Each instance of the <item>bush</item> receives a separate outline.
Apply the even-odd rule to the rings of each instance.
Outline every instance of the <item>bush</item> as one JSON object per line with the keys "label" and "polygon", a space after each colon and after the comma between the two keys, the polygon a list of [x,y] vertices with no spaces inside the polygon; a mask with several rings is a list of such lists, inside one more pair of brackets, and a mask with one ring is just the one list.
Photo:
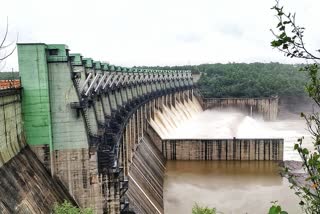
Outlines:
{"label": "bush", "polygon": [[53,213],[56,214],[93,214],[93,210],[89,208],[82,209],[72,205],[71,203],[65,200],[62,204],[55,204],[54,206]]}
{"label": "bush", "polygon": [[193,206],[192,210],[192,214],[216,214],[216,209],[214,208],[203,207],[199,206],[197,203]]}

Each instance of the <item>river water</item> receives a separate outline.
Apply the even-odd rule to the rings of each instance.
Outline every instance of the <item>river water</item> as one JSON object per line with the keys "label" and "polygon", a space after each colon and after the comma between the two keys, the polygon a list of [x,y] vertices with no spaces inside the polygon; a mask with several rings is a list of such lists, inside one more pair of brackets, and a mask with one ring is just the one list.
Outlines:
{"label": "river water", "polygon": [[[297,214],[302,213],[298,204],[299,200],[294,193],[289,187],[287,180],[279,175],[279,170],[278,163],[273,162],[253,161],[168,161],[166,167],[166,172],[164,188],[164,199],[165,213],[170,214],[180,214],[191,213],[192,207],[196,202],[204,206],[215,207],[219,211],[225,214],[238,214],[245,213],[254,214],[267,213],[271,205],[271,201],[279,201],[283,208],[291,214]],[[203,111],[194,115],[175,128],[171,128],[164,131],[166,138],[196,138],[200,139],[219,138],[284,138],[284,160],[300,160],[299,156],[293,149],[294,143],[296,143],[298,138],[305,136],[304,144],[308,149],[312,148],[311,139],[306,129],[305,122],[298,117],[280,121],[266,122],[259,118],[252,118],[241,113],[232,111],[223,112],[219,111]]]}
{"label": "river water", "polygon": [[218,208],[216,209],[225,214],[240,214],[244,213],[255,214],[266,214],[271,205],[271,201],[278,200],[285,210],[292,214],[298,214],[302,213],[298,205],[299,200],[289,187],[287,180],[279,176],[277,163],[271,162],[243,161],[168,161],[166,167],[166,172],[164,188],[164,205],[166,214],[184,214],[191,213],[192,207],[195,203],[205,206]]}

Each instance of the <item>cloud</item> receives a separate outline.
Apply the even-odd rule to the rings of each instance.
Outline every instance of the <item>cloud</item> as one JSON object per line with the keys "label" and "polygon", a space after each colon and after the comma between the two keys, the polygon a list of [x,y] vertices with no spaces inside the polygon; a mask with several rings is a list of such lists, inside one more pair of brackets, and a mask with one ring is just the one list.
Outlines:
{"label": "cloud", "polygon": [[[2,7],[6,8],[0,16],[0,30],[4,25],[4,20],[8,15],[10,23],[10,39],[14,39],[18,31],[20,42],[66,43],[73,52],[79,52],[86,56],[123,66],[146,65],[162,65],[191,64],[223,62],[247,62],[262,61],[297,62],[285,57],[280,53],[270,47],[272,36],[269,29],[278,24],[270,8],[275,2],[269,1],[245,0],[241,1],[231,0],[218,1],[206,0],[116,0],[95,0],[87,1],[83,0],[73,1],[58,0],[54,1],[44,0],[11,0],[2,2]],[[319,0],[306,0],[302,2],[298,0],[284,2],[289,11],[297,11],[297,21],[306,27],[306,41],[310,48],[320,49],[319,37],[320,31],[317,27],[320,14],[317,10],[320,5]],[[16,53],[7,62],[7,69],[18,68]]]}
{"label": "cloud", "polygon": [[177,41],[180,41],[186,43],[193,43],[200,42],[202,39],[201,35],[197,35],[196,33],[187,33],[183,34],[178,34],[176,37]]}
{"label": "cloud", "polygon": [[233,23],[228,23],[224,24],[224,25],[220,27],[219,31],[228,36],[230,36],[238,38],[242,37],[243,33],[243,32],[240,27],[240,26]]}

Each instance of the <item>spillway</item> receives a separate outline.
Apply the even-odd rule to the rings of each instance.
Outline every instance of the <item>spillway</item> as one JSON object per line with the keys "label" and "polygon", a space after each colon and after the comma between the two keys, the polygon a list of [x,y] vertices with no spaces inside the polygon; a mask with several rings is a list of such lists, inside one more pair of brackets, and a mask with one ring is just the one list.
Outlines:
{"label": "spillway", "polygon": [[[19,66],[23,90],[0,97],[2,101],[0,138],[0,166],[3,171],[5,180],[12,178],[17,192],[20,187],[26,191],[1,200],[1,208],[10,211],[18,206],[32,213],[48,212],[53,207],[43,203],[52,204],[66,199],[82,207],[91,207],[95,213],[147,213],[164,213],[166,209],[164,193],[166,178],[166,161],[192,160],[214,160],[235,162],[283,160],[284,139],[282,134],[274,136],[260,134],[249,136],[245,130],[257,129],[258,123],[257,115],[261,115],[266,121],[272,121],[277,117],[278,97],[267,98],[223,99],[202,99],[194,88],[191,71],[158,70],[120,67],[83,57],[79,53],[71,54],[67,45],[35,43],[36,44],[18,44]],[[208,108],[224,109],[228,107],[238,107],[245,115],[231,112],[214,114]],[[34,190],[46,189],[45,182],[58,186],[45,193],[34,194]],[[6,193],[8,186],[1,180],[0,185],[1,196]],[[32,183],[31,188],[25,188],[24,176]],[[25,144],[31,149],[24,155]],[[45,202],[37,197],[49,198]],[[229,168],[229,163],[221,167]],[[40,186],[32,185],[37,181]],[[209,122],[204,123],[201,118]],[[12,174],[15,169],[18,173]],[[59,193],[54,193],[57,188]]]}
{"label": "spillway", "polygon": [[[156,148],[147,136],[144,136],[141,140],[136,151],[132,160],[131,166],[129,170],[129,184],[128,195],[130,199],[131,204],[138,213],[163,213],[163,187],[165,167],[165,160],[158,149]],[[140,192],[140,194],[136,193]]]}
{"label": "spillway", "polygon": [[298,153],[293,148],[294,144],[297,142],[298,138],[304,137],[304,145],[309,149],[313,149],[312,141],[311,137],[306,128],[305,121],[298,117],[290,118],[284,120],[266,121],[261,117],[254,118],[249,116],[234,109],[229,111],[221,110],[205,110],[194,115],[190,119],[185,121],[180,126],[173,129],[168,129],[165,138],[170,139],[230,139],[234,138],[249,139],[275,138],[273,139],[284,138],[284,160],[291,160],[300,161],[301,159]]}

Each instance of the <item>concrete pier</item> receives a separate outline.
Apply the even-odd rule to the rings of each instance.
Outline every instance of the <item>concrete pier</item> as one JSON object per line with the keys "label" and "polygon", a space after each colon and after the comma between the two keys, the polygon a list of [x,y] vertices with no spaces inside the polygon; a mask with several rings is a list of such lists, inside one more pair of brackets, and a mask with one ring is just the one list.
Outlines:
{"label": "concrete pier", "polygon": [[[164,159],[161,153],[145,135],[149,119],[154,118],[154,112],[162,109],[164,104],[174,105],[176,99],[183,103],[186,96],[192,93],[193,83],[190,71],[165,71],[125,68],[104,63],[88,58],[83,58],[81,54],[71,54],[68,47],[64,45],[30,44],[18,44],[18,52],[22,86],[24,88],[22,108],[25,121],[26,136],[28,144],[49,171],[62,182],[77,203],[83,207],[90,207],[97,213],[117,213],[131,211],[138,213],[163,213],[162,191],[164,167]],[[154,155],[145,155],[146,152]]]}

